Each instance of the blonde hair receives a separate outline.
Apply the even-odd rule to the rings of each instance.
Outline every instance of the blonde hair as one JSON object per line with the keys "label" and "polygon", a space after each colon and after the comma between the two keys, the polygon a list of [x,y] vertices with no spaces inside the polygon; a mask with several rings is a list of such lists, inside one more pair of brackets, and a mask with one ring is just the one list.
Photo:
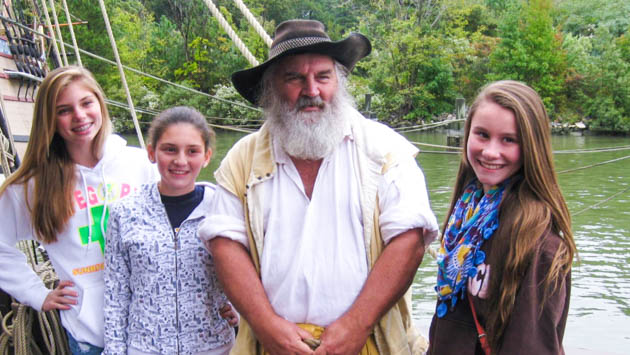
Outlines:
{"label": "blonde hair", "polygon": [[[57,235],[62,232],[74,211],[72,193],[75,183],[75,163],[71,160],[63,139],[56,131],[57,118],[56,111],[56,104],[59,94],[72,83],[79,82],[93,92],[101,107],[102,123],[101,128],[93,140],[91,149],[93,156],[100,159],[106,138],[111,134],[111,122],[104,99],[104,94],[100,86],[89,71],[81,67],[69,66],[56,69],[48,74],[38,89],[34,110],[29,142],[21,165],[17,171],[7,178],[0,188],[0,196],[11,184],[23,184],[26,203],[31,214],[31,220],[37,240],[46,243],[57,242]],[[29,196],[27,183],[32,179],[34,184],[32,196]]]}
{"label": "blonde hair", "polygon": [[480,105],[491,102],[513,112],[516,119],[517,130],[520,142],[523,166],[512,178],[499,208],[499,216],[500,224],[492,239],[493,246],[488,261],[494,267],[491,275],[489,295],[490,309],[498,310],[490,313],[486,322],[486,329],[492,348],[498,348],[504,330],[514,307],[515,299],[521,280],[540,244],[539,241],[549,228],[561,238],[562,242],[557,251],[544,281],[544,295],[541,305],[545,303],[547,299],[562,283],[571,268],[572,261],[577,252],[571,229],[571,220],[567,205],[561,193],[554,167],[550,138],[550,122],[544,106],[538,94],[530,87],[520,82],[507,80],[491,83],[483,87],[470,109],[465,125],[464,148],[448,216],[453,212],[454,205],[466,186],[475,176],[466,154],[472,119]]}

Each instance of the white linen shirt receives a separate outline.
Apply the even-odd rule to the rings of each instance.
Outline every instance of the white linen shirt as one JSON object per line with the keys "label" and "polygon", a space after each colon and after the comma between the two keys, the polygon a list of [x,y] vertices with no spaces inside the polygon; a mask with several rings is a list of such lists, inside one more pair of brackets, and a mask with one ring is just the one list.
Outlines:
{"label": "white linen shirt", "polygon": [[[353,303],[364,285],[368,274],[359,191],[358,177],[353,168],[357,152],[349,128],[345,138],[333,152],[323,159],[314,186],[311,201],[306,195],[298,172],[290,158],[275,140],[273,146],[277,169],[274,177],[260,184],[265,236],[261,261],[261,279],[269,301],[277,314],[294,323],[310,323],[325,327],[341,316]],[[408,160],[390,169],[380,180],[378,185],[380,229],[384,243],[409,229],[424,228],[432,233],[425,233],[424,245],[428,246],[436,236],[437,222],[430,208],[424,177],[414,158],[410,156]],[[201,227],[200,236],[204,241],[220,236],[234,240],[249,248],[242,203],[236,196],[219,186],[210,207],[210,214]]]}

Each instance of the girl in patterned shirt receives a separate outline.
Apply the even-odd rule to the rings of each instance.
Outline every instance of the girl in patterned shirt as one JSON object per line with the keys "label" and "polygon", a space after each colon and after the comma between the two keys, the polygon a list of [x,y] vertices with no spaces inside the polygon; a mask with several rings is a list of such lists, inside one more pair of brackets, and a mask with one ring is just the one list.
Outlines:
{"label": "girl in patterned shirt", "polygon": [[151,124],[147,149],[150,161],[157,163],[161,179],[156,183],[144,185],[125,201],[112,207],[107,232],[105,281],[105,354],[228,354],[234,341],[233,327],[238,321],[238,317],[231,307],[217,280],[211,255],[206,251],[197,235],[197,227],[205,218],[207,205],[215,190],[214,185],[207,183],[194,183],[201,169],[209,163],[212,152],[211,143],[215,134],[208,128],[205,118],[196,110],[186,107],[174,107],[159,114]]}

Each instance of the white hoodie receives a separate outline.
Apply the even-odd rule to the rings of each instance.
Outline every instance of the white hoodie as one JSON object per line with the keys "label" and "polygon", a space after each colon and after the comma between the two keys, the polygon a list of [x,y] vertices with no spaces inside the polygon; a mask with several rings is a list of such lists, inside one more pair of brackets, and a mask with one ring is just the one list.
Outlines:
{"label": "white hoodie", "polygon": [[[70,280],[75,283],[73,288],[78,294],[78,305],[72,305],[70,310],[60,312],[63,327],[77,340],[101,347],[104,346],[103,298],[104,292],[103,272],[104,264],[105,230],[109,214],[107,206],[113,202],[129,195],[142,184],[157,180],[159,175],[155,166],[150,163],[144,150],[126,146],[126,142],[118,136],[112,135],[107,139],[103,157],[92,169],[77,164],[77,180],[73,194],[75,213],[69,220],[65,229],[58,237],[57,242],[44,245],[54,268],[60,280]],[[26,261],[24,254],[14,247],[19,240],[35,239],[29,211],[24,200],[24,184],[15,184],[8,187],[0,197],[0,288],[21,302],[40,311],[46,297],[50,291],[33,271]],[[28,185],[32,192],[33,184],[32,179]]]}

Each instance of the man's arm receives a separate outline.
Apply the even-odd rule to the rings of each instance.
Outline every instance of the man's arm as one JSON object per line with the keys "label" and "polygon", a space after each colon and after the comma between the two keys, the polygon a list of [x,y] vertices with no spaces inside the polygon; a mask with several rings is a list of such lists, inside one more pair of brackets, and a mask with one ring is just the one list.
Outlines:
{"label": "man's arm", "polygon": [[268,299],[260,279],[255,269],[248,252],[243,245],[235,241],[220,236],[205,242],[214,259],[217,275],[227,296],[241,315],[251,326],[258,340],[263,346],[265,350],[271,354],[291,353],[296,354],[312,354],[311,350],[301,339],[312,338],[310,334],[296,325],[278,316],[273,309]]}
{"label": "man's arm", "polygon": [[353,355],[359,353],[372,331],[374,326],[387,311],[402,297],[411,284],[424,255],[424,241],[422,229],[413,229],[402,233],[395,237],[385,248],[372,269],[361,292],[349,310],[337,320],[327,327],[321,338],[321,345],[314,354],[346,354]]}

